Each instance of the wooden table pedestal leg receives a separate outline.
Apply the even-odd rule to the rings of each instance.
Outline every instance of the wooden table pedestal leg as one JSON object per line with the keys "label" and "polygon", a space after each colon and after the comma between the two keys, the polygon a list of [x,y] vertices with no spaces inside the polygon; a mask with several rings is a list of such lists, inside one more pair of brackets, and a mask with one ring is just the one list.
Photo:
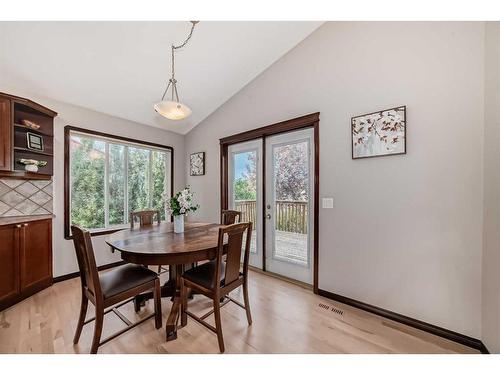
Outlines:
{"label": "wooden table pedestal leg", "polygon": [[[177,339],[177,325],[179,321],[181,311],[180,310],[181,305],[180,286],[180,277],[185,269],[184,265],[169,266],[169,279],[161,288],[161,298],[172,297],[172,307],[167,319],[166,328],[166,340],[171,341]],[[148,292],[139,295],[134,298],[134,303],[135,311],[139,312],[145,301],[153,298],[153,292]],[[190,293],[189,298],[192,299],[192,293]]]}
{"label": "wooden table pedestal leg", "polygon": [[184,265],[176,265],[174,275],[172,275],[172,279],[174,279],[176,287],[171,310],[169,315],[167,319],[166,328],[166,341],[171,341],[177,339],[177,324],[179,320],[180,316],[181,299],[180,298],[180,278],[184,270]]}
{"label": "wooden table pedestal leg", "polygon": [[[161,298],[174,297],[176,293],[176,284],[175,279],[169,279],[161,286]],[[147,300],[153,299],[153,292],[147,292],[137,295],[134,299],[134,304],[135,312],[139,312],[141,307],[144,306]]]}
{"label": "wooden table pedestal leg", "polygon": [[172,308],[169,315],[167,319],[166,328],[166,341],[171,341],[177,339],[177,323],[180,316],[180,307],[181,305],[180,296],[176,296],[173,303]]}

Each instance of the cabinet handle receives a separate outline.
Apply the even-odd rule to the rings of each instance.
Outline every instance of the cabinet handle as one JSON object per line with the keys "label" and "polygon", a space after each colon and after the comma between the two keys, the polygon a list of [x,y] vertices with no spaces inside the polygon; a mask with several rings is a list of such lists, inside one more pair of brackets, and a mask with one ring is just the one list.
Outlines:
{"label": "cabinet handle", "polygon": [[16,227],[17,228],[21,228],[21,224],[17,224]]}
{"label": "cabinet handle", "polygon": [[27,223],[24,223],[23,226],[26,227],[30,224]]}

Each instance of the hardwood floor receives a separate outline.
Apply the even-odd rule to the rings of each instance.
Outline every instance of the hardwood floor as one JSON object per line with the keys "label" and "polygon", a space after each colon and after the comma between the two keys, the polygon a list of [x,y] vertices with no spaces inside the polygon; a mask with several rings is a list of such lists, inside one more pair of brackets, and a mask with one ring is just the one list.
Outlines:
{"label": "hardwood floor", "polygon": [[[479,353],[472,349],[430,334],[315,295],[309,290],[276,278],[250,271],[249,282],[250,299],[254,324],[248,327],[244,310],[231,303],[222,308],[222,323],[227,353]],[[73,346],[72,341],[78,316],[80,299],[79,278],[59,283],[0,313],[0,353],[89,353],[93,328],[92,322],[85,326],[79,344]],[[166,298],[162,302],[164,324],[162,329],[156,330],[152,319],[99,348],[99,353],[218,353],[217,336],[192,319],[188,319],[188,326],[179,330],[177,340],[166,343],[164,325],[172,304]],[[131,303],[119,309],[129,320],[134,321],[151,312],[154,306],[151,299],[137,316]],[[107,314],[104,324],[103,338],[123,327],[123,323],[113,314]],[[211,302],[200,295],[189,302],[190,310],[196,313],[209,311]],[[232,296],[242,301],[241,291],[235,291]],[[89,306],[88,318],[93,316],[93,309]],[[344,314],[331,311],[332,306]],[[330,306],[329,311],[319,305]],[[213,324],[213,318],[208,318],[208,322]]]}

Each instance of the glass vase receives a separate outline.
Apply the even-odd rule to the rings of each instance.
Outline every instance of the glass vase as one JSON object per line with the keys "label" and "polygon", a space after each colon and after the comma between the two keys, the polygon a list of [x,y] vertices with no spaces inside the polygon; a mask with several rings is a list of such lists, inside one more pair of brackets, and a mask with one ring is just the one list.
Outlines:
{"label": "glass vase", "polygon": [[178,215],[174,216],[174,233],[183,233],[184,231],[184,215]]}

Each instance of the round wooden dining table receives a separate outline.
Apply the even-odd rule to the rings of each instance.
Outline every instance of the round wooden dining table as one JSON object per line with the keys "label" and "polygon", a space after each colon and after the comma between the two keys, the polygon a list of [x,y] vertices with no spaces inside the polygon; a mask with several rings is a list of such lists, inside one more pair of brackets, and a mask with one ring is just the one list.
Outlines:
{"label": "round wooden dining table", "polygon": [[[148,266],[153,265],[169,265],[169,277],[161,289],[161,297],[172,297],[173,305],[167,320],[166,329],[166,340],[170,341],[177,338],[177,324],[180,313],[180,302],[179,279],[186,267],[196,262],[215,258],[218,244],[218,230],[223,225],[210,223],[192,222],[185,222],[185,233],[173,233],[173,223],[164,222],[140,228],[120,230],[106,237],[106,243],[111,247],[112,251],[119,251],[123,260],[127,262]],[[153,297],[153,292],[137,295],[134,300],[135,310],[139,311],[141,305],[145,301]]]}

